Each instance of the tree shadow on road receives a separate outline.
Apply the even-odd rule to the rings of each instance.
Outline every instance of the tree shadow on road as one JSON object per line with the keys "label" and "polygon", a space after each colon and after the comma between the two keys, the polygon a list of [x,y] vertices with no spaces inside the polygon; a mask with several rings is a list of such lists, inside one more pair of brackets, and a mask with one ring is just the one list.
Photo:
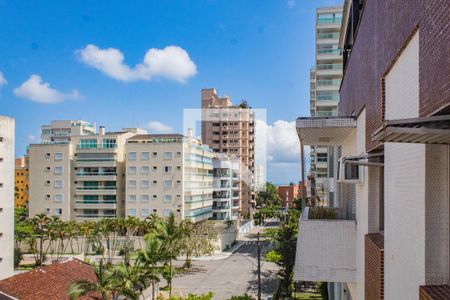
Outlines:
{"label": "tree shadow on road", "polygon": [[[267,295],[272,295],[276,290],[278,286],[279,279],[276,270],[268,270],[266,271],[262,271],[261,274],[261,290],[262,294]],[[253,280],[248,281],[248,291],[252,293],[257,294],[258,288],[257,271],[254,271],[255,277],[255,279]]]}

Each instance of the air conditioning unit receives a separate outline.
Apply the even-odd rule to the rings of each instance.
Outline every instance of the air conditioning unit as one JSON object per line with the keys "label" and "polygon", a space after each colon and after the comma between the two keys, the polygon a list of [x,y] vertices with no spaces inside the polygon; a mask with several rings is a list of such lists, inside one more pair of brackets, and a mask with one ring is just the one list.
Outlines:
{"label": "air conditioning unit", "polygon": [[343,157],[338,160],[338,168],[337,181],[340,182],[345,183],[362,184],[364,181],[364,168],[361,164],[351,163],[354,162],[358,162],[360,159],[354,159]]}

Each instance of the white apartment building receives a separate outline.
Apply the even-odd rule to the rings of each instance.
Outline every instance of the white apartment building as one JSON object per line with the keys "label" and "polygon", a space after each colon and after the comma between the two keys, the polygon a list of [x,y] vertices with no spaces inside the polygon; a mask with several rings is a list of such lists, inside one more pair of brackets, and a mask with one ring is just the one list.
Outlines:
{"label": "white apartment building", "polygon": [[[448,30],[443,27],[449,17],[441,11],[450,9],[448,2],[425,9],[426,4],[412,5],[407,1],[353,1],[345,0],[340,46],[345,52],[344,76],[340,92],[339,116],[326,118],[314,117],[297,119],[297,130],[302,146],[334,147],[338,155],[333,163],[335,170],[336,199],[331,207],[336,213],[336,219],[311,219],[308,208],[302,212],[299,227],[294,279],[298,281],[329,281],[330,299],[381,299],[394,300],[425,299],[429,300],[450,299],[450,98],[448,93],[450,64],[448,48]],[[396,16],[400,12],[411,17],[410,22]],[[432,36],[433,42],[425,42]]]}
{"label": "white apartment building", "polygon": [[123,188],[124,184],[125,156],[124,148],[126,139],[136,134],[136,130],[116,132],[105,132],[105,127],[101,127],[98,134],[72,136],[68,143],[36,144],[29,145],[29,171],[30,189],[29,212],[30,217],[40,213],[45,213],[50,216],[57,216],[64,220],[74,220],[78,221],[91,220],[107,217],[124,216],[125,192]]}
{"label": "white apartment building", "polygon": [[154,213],[165,218],[172,213],[179,217],[197,222],[212,217],[213,192],[212,163],[213,152],[210,148],[191,136],[185,136],[178,134],[142,134],[128,139],[126,146],[126,181],[126,216],[133,216],[143,219]]}
{"label": "white apartment building", "polygon": [[214,169],[213,176],[213,211],[212,220],[237,220],[239,216],[239,200],[240,178],[239,179],[240,162],[238,158],[234,157],[229,157],[222,153],[218,153],[213,160],[213,165]]}
{"label": "white apartment building", "polygon": [[15,155],[15,120],[12,118],[4,116],[0,116],[0,279],[2,279],[13,275],[14,267],[14,177]]}
{"label": "white apartment building", "polygon": [[41,126],[41,143],[66,143],[70,142],[72,136],[87,135],[91,135],[96,133],[96,129],[95,124],[90,123],[82,120],[53,120],[50,125],[45,125]]}
{"label": "white apartment building", "polygon": [[[316,36],[315,44],[316,52],[315,66],[310,70],[310,108],[311,116],[322,117],[336,116],[339,102],[339,89],[342,77],[342,56],[339,47],[339,41],[342,16],[342,6],[335,7],[325,7],[316,9],[316,24],[315,28]],[[333,169],[334,159],[337,154],[334,148],[330,147],[310,147],[311,168],[309,174],[310,181],[307,187],[313,196],[323,201],[328,205],[333,205],[336,188],[332,181],[336,171]]]}

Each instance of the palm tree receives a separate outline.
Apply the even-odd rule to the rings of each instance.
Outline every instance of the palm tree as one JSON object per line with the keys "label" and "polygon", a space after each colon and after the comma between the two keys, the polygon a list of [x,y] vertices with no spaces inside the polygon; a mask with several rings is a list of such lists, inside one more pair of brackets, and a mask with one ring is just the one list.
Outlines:
{"label": "palm tree", "polygon": [[160,280],[160,271],[156,265],[161,261],[162,256],[161,254],[162,250],[161,245],[161,241],[154,236],[150,235],[146,240],[146,244],[144,249],[137,250],[137,260],[135,260],[145,267],[145,274],[150,280],[152,287],[152,299],[155,300],[155,286]]}
{"label": "palm tree", "polygon": [[74,283],[69,286],[68,295],[71,300],[79,299],[77,298],[88,295],[91,299],[102,300],[110,300],[112,295],[113,300],[117,297],[115,285],[116,281],[113,272],[107,268],[103,265],[103,260],[100,260],[99,266],[95,266],[95,273],[97,280],[93,282],[88,280],[81,280]]}
{"label": "palm tree", "polygon": [[[172,212],[169,217],[163,222],[159,222],[154,229],[154,237],[161,241],[161,249],[165,249],[162,253],[162,258],[168,265],[168,270],[166,278],[169,288],[169,298],[172,294],[172,281],[174,274],[172,265],[174,258],[175,260],[180,252],[179,241],[183,236],[183,232],[178,221],[176,220],[175,216]],[[149,233],[149,239],[153,234],[153,233]]]}
{"label": "palm tree", "polygon": [[145,268],[138,261],[132,265],[126,265],[124,262],[114,266],[113,270],[115,279],[117,280],[117,285],[116,289],[119,294],[125,296],[127,299],[138,300],[142,294],[152,283],[151,278],[147,276]]}
{"label": "palm tree", "polygon": [[[35,216],[31,221],[34,227],[33,240],[35,241],[39,238],[39,247],[35,244],[36,251],[35,256],[36,266],[42,266],[43,262],[45,258],[46,250],[45,252],[43,248],[44,244],[44,241],[49,239],[49,219],[46,214],[42,213]],[[48,246],[47,249],[48,251]]]}

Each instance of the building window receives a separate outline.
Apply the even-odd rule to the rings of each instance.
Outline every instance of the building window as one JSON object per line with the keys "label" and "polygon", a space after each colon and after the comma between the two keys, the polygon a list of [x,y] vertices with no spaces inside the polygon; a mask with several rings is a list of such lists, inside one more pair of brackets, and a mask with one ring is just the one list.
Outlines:
{"label": "building window", "polygon": [[129,195],[128,198],[128,202],[131,203],[135,203],[137,198],[136,195]]}
{"label": "building window", "polygon": [[148,201],[149,203],[150,197],[149,195],[141,195],[141,202],[147,203]]}
{"label": "building window", "polygon": [[128,156],[128,160],[133,161],[135,161],[137,158],[137,153],[135,152],[129,152]]}
{"label": "building window", "polygon": [[116,139],[103,139],[102,144],[104,149],[105,148],[116,148]]}
{"label": "building window", "polygon": [[164,173],[172,173],[172,167],[170,166],[165,166],[164,169]]}
{"label": "building window", "polygon": [[63,197],[62,194],[55,194],[54,197],[54,202],[61,202],[63,201]]}
{"label": "building window", "polygon": [[141,160],[145,161],[149,160],[150,154],[149,156],[149,152],[142,152],[141,155]]}
{"label": "building window", "polygon": [[150,187],[150,181],[148,180],[142,180],[141,184],[141,188],[144,189],[149,189]]}
{"label": "building window", "polygon": [[55,208],[55,216],[61,216],[62,214],[62,208]]}
{"label": "building window", "polygon": [[138,169],[134,166],[130,166],[128,169],[128,174],[136,174],[137,170]]}
{"label": "building window", "polygon": [[128,216],[134,216],[135,218],[136,214],[136,209],[134,208],[130,208],[132,209],[128,209]]}
{"label": "building window", "polygon": [[164,180],[164,188],[172,188],[172,180]]}
{"label": "building window", "polygon": [[54,187],[54,188],[59,189],[61,189],[63,186],[63,181],[61,180],[55,180]]}
{"label": "building window", "polygon": [[97,140],[95,139],[81,139],[80,142],[79,148],[84,149],[93,149],[97,148]]}
{"label": "building window", "polygon": [[171,160],[172,158],[172,152],[164,152],[163,159],[166,160]]}
{"label": "building window", "polygon": [[62,153],[55,153],[54,156],[55,161],[59,161],[62,160],[63,157]]}
{"label": "building window", "polygon": [[169,217],[171,215],[172,211],[172,209],[164,209],[163,212],[163,216],[165,217]]}
{"label": "building window", "polygon": [[135,189],[137,185],[136,181],[134,180],[129,180],[128,184],[128,188]]}
{"label": "building window", "polygon": [[150,212],[150,210],[145,208],[143,209],[141,209],[141,217],[145,217],[149,216]]}
{"label": "building window", "polygon": [[164,203],[171,203],[172,201],[172,195],[164,195]]}
{"label": "building window", "polygon": [[58,174],[56,175],[61,174],[63,173],[63,168],[61,167],[55,167],[54,170],[54,174]]}
{"label": "building window", "polygon": [[141,169],[141,174],[149,174],[150,170],[151,169],[147,166],[143,166]]}

